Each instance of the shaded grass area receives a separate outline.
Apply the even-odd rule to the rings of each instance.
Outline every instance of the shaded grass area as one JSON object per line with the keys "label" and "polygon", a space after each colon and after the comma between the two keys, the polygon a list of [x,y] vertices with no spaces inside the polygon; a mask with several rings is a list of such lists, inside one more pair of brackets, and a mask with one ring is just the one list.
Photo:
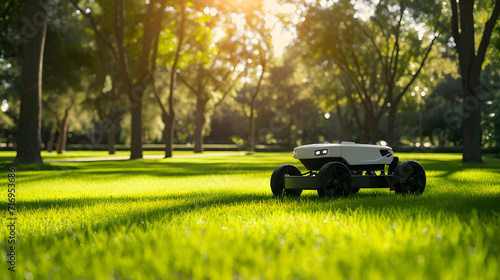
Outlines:
{"label": "shaded grass area", "polygon": [[[304,278],[325,279],[338,278],[363,279],[498,279],[500,272],[500,217],[500,161],[489,157],[484,164],[462,164],[460,155],[446,154],[399,154],[401,160],[414,159],[422,163],[427,172],[427,187],[423,196],[400,196],[386,190],[361,190],[357,196],[335,200],[318,197],[314,191],[306,192],[300,197],[274,198],[269,188],[269,179],[274,168],[285,163],[297,164],[304,172],[303,166],[288,153],[177,158],[158,160],[118,161],[48,164],[44,170],[30,170],[30,166],[17,166],[18,255],[17,276],[38,279],[155,279],[281,279]],[[3,241],[9,233],[4,226],[0,231]],[[7,247],[4,242],[2,257],[6,258]],[[9,271],[5,279],[16,279]],[[4,263],[0,269],[8,271]],[[5,214],[0,219],[5,224]]]}
{"label": "shaded grass area", "polygon": [[[99,157],[130,157],[130,151],[116,151],[114,155],[109,155],[108,151],[98,151],[78,150],[73,151],[68,151],[62,154],[58,154],[54,151],[50,153],[46,151],[42,151],[41,155],[44,161],[59,160],[81,159]],[[16,151],[0,151],[0,163],[5,164],[10,163],[14,161],[16,155]],[[144,151],[142,155],[164,155],[164,151]],[[193,153],[189,151],[175,151],[175,155],[188,155]]]}

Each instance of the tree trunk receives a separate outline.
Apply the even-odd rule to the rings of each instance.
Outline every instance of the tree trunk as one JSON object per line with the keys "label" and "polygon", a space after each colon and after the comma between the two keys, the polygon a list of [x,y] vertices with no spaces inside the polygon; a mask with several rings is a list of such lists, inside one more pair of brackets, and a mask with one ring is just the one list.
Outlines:
{"label": "tree trunk", "polygon": [[65,121],[64,120],[62,125],[58,127],[58,132],[59,132],[57,144],[57,152],[58,154],[62,154],[66,152],[65,147],[66,149],[67,135],[67,122]]}
{"label": "tree trunk", "polygon": [[37,1],[32,0],[27,3],[26,17],[27,21],[23,27],[23,36],[27,41],[23,48],[21,77],[20,98],[20,111],[18,124],[17,147],[17,154],[14,162],[17,164],[29,163],[34,164],[44,164],[40,154],[41,150],[41,107],[42,79],[43,59],[47,22],[47,15],[45,11],[46,0]]}
{"label": "tree trunk", "polygon": [[[479,80],[481,72],[481,68],[478,69],[472,66],[477,63],[476,58],[474,42],[474,30],[472,25],[466,25],[467,27],[462,29],[462,37],[459,45],[457,46],[459,55],[459,62],[462,80],[463,102],[462,134],[463,156],[463,161],[482,162],[481,145],[481,116],[480,103],[477,94],[479,86]],[[470,41],[464,41],[469,37]]]}
{"label": "tree trunk", "polygon": [[55,131],[51,131],[49,141],[48,139],[47,146],[47,152],[50,153],[54,150],[53,149],[55,138]]}
{"label": "tree trunk", "polygon": [[450,0],[452,12],[452,33],[456,46],[457,52],[459,56],[459,65],[462,79],[463,93],[463,109],[464,113],[462,123],[462,131],[463,161],[482,162],[481,147],[481,130],[480,126],[481,122],[480,100],[477,96],[479,85],[479,81],[482,67],[493,30],[494,30],[500,15],[500,0],[496,0],[493,10],[490,17],[482,29],[481,41],[476,53],[475,33],[474,22],[474,0],[462,0],[464,1]]}
{"label": "tree trunk", "polygon": [[47,144],[47,152],[50,153],[53,151],[54,142],[55,140],[55,136],[57,128],[55,123],[52,123],[53,125],[50,132],[50,136],[48,141]]}
{"label": "tree trunk", "polygon": [[[128,94],[130,103],[132,124],[131,125],[131,152],[130,159],[135,159],[142,158],[142,118],[141,114],[142,108],[142,98],[145,90],[147,77],[151,77],[145,72],[137,78],[137,84],[132,83],[129,71],[128,56],[125,41],[125,17],[126,15],[125,0],[115,1],[115,30],[116,48],[106,36],[97,26],[92,13],[87,13],[75,3],[77,1],[72,1],[73,5],[86,17],[89,18],[93,29],[97,36],[104,41],[111,51],[118,65],[117,70],[121,78],[123,92]],[[143,36],[142,55],[139,63],[141,71],[148,72],[148,62],[151,43],[153,36],[151,36],[149,23],[147,21],[145,30],[149,32]],[[151,5],[147,13],[150,15],[152,7]],[[151,18],[145,17],[148,21]]]}
{"label": "tree trunk", "polygon": [[249,129],[248,148],[248,153],[255,153],[255,123],[254,110],[254,106],[252,103],[250,108],[249,125]]}
{"label": "tree trunk", "polygon": [[351,122],[345,123],[344,124],[342,127],[343,133],[343,138],[340,140],[347,141],[352,141],[352,135],[351,131],[352,121]]}
{"label": "tree trunk", "polygon": [[480,103],[477,94],[481,69],[476,69],[473,65],[477,63],[476,58],[474,42],[473,37],[470,42],[463,42],[468,36],[474,36],[474,28],[468,26],[468,29],[464,29],[462,32],[462,41],[458,47],[459,57],[459,62],[462,80],[463,104],[462,135],[463,155],[463,161],[482,162],[481,147],[481,129],[480,125],[481,121],[481,116]]}
{"label": "tree trunk", "polygon": [[350,119],[349,112],[347,107],[345,108],[344,113],[345,115],[342,114],[343,112],[342,108],[339,103],[337,99],[336,102],[336,112],[339,123],[342,129],[343,134],[341,140],[346,141],[351,141],[351,133],[352,119]]}
{"label": "tree trunk", "polygon": [[396,145],[398,137],[396,136],[394,132],[396,119],[397,111],[397,104],[395,104],[389,108],[387,126],[386,136],[386,140],[389,145]]}
{"label": "tree trunk", "polygon": [[155,95],[163,113],[163,119],[165,126],[163,133],[163,137],[165,144],[165,158],[169,158],[173,156],[173,148],[175,128],[175,124],[174,95],[174,89],[176,77],[177,69],[177,64],[180,57],[180,52],[183,44],[184,36],[185,14],[185,7],[182,1],[181,8],[180,24],[178,38],[179,38],[171,71],[169,94],[168,100],[169,112],[167,113],[161,102],[160,98],[158,96],[155,90]]}
{"label": "tree trunk", "polygon": [[143,157],[142,150],[142,93],[140,93],[140,97],[134,97],[132,92],[130,97],[131,109],[131,123],[132,121],[131,130],[131,152],[130,159],[139,159]]}
{"label": "tree trunk", "polygon": [[470,89],[468,84],[464,83],[463,91],[464,97],[463,107],[464,113],[462,124],[462,134],[463,156],[463,161],[480,162],[482,161],[481,142],[481,137],[482,133],[480,123],[481,125],[481,117],[480,102],[476,95],[476,92]]}
{"label": "tree trunk", "polygon": [[363,124],[363,127],[361,131],[360,130],[360,134],[361,142],[364,143],[368,143],[369,141],[369,133],[368,131],[370,128],[369,118],[367,113],[365,112]]}
{"label": "tree trunk", "polygon": [[[260,88],[266,67],[265,66],[265,62],[263,62],[262,65],[263,66],[263,70],[254,93],[253,92],[252,98],[250,102],[250,107],[249,126],[249,130],[248,149],[248,153],[253,154],[251,153],[255,153],[256,138],[255,135],[255,118],[254,113],[255,101],[258,94],[260,90]],[[261,57],[261,61],[263,61],[262,55]]]}
{"label": "tree trunk", "polygon": [[108,143],[108,151],[110,155],[114,155],[116,150],[115,151],[116,137],[116,128],[117,127],[113,126],[106,129],[107,133]]}
{"label": "tree trunk", "polygon": [[362,132],[361,131],[362,142],[365,143],[369,144],[373,144],[377,142],[379,124],[377,119],[372,116],[368,114],[365,114],[365,118],[363,126],[364,128]]}
{"label": "tree trunk", "polygon": [[249,145],[248,152],[251,153],[255,153],[256,138],[255,135],[255,119],[254,112],[255,102],[258,95],[260,91],[260,89],[266,68],[267,62],[264,54],[260,44],[259,43],[260,63],[262,67],[262,72],[258,80],[258,82],[254,92],[253,93],[250,102],[249,130],[249,134],[248,145]]}
{"label": "tree trunk", "polygon": [[172,111],[169,115],[163,114],[163,121],[165,125],[164,129],[163,130],[163,140],[165,144],[165,158],[169,158],[173,156],[173,144],[174,140],[175,124],[175,115]]}
{"label": "tree trunk", "polygon": [[195,123],[196,126],[194,135],[195,141],[194,153],[202,153],[203,151],[203,141],[204,139],[203,130],[206,120],[205,115],[206,103],[209,101],[200,97],[201,93],[200,95],[197,95],[196,112]]}
{"label": "tree trunk", "polygon": [[115,154],[116,150],[115,148],[116,142],[116,134],[119,124],[124,113],[120,108],[113,103],[110,108],[108,113],[106,114],[101,110],[98,109],[98,113],[104,128],[105,128],[107,136],[108,152],[111,155]]}

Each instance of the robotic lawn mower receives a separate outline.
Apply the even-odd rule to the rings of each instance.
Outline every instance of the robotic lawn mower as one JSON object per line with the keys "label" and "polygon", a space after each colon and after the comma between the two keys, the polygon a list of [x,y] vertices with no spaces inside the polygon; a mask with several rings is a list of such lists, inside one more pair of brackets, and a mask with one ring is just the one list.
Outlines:
{"label": "robotic lawn mower", "polygon": [[315,144],[296,147],[293,152],[293,157],[299,160],[309,171],[302,174],[299,168],[290,164],[284,164],[275,169],[271,177],[271,190],[275,196],[291,195],[298,196],[305,190],[317,190],[319,196],[336,197],[346,196],[357,193],[362,188],[387,188],[401,194],[422,194],[426,184],[426,177],[424,169],[418,162],[410,160],[399,163],[398,157],[393,157],[392,147],[385,146],[362,144],[351,142],[343,142],[339,144]]}

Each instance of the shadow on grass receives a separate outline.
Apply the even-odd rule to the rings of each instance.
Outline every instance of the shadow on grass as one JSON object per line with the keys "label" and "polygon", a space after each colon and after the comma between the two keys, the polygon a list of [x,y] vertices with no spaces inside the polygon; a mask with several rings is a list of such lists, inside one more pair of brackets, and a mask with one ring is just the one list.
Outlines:
{"label": "shadow on grass", "polygon": [[[397,195],[392,192],[374,192],[360,193],[351,197],[335,199],[315,196],[317,195],[311,191],[300,197],[276,197],[271,194],[236,193],[225,191],[220,193],[208,192],[177,194],[153,195],[137,197],[117,197],[75,198],[60,200],[20,201],[17,204],[19,211],[42,211],[52,209],[67,209],[89,207],[101,208],[106,206],[127,207],[127,203],[156,203],[154,207],[145,210],[132,213],[116,213],[112,218],[96,221],[100,223],[109,223],[120,224],[135,221],[147,220],[153,222],[170,218],[176,218],[183,214],[192,213],[202,215],[224,208],[226,213],[233,211],[238,213],[242,207],[255,209],[254,214],[265,216],[270,214],[277,209],[293,212],[302,212],[323,215],[329,212],[349,212],[360,210],[381,215],[390,215],[391,211],[407,213],[416,217],[428,214],[433,215],[437,213],[457,215],[460,219],[468,219],[474,208],[482,218],[493,218],[498,217],[500,210],[500,193],[493,196],[482,195],[436,194],[431,196]],[[178,204],[179,200],[185,202]]]}
{"label": "shadow on grass", "polygon": [[498,162],[469,163],[464,163],[460,160],[443,161],[436,159],[425,159],[420,162],[426,171],[442,171],[446,172],[441,176],[448,176],[456,172],[462,171],[466,169],[497,169],[500,165]]}
{"label": "shadow on grass", "polygon": [[[255,213],[259,215],[268,215],[275,209],[283,208],[288,211],[323,214],[329,211],[354,211],[360,209],[385,215],[390,211],[410,213],[417,215],[424,213],[436,213],[455,214],[462,218],[467,218],[474,208],[483,217],[498,217],[500,210],[500,192],[490,195],[478,193],[470,190],[463,192],[447,192],[444,186],[428,186],[423,196],[401,196],[389,191],[362,191],[358,194],[349,198],[333,199],[319,197],[313,192],[306,192],[300,197],[275,197],[271,194],[249,193],[239,193],[226,190],[221,192],[208,191],[171,194],[136,196],[58,199],[33,201],[18,201],[17,205],[20,211],[42,211],[56,208],[68,208],[98,207],[102,205],[117,205],[117,207],[127,207],[127,203],[145,203],[156,202],[155,206],[135,213],[117,213],[118,217],[110,218],[99,222],[114,222],[123,223],[134,221],[147,220],[151,222],[188,213],[207,213],[206,210],[216,210],[226,206],[229,212],[233,209],[237,212],[239,207],[256,208]],[[198,176],[210,175],[245,174],[268,172],[270,176],[278,160],[270,158],[232,158],[217,158],[198,160],[180,160],[174,161],[162,160],[118,161],[71,163],[43,168],[32,174],[26,176],[23,180],[36,182],[55,177],[73,180],[93,175],[112,181],[117,178],[141,176],[145,175],[163,177]],[[424,159],[420,161],[427,171],[436,171],[450,186],[464,186],[462,182],[453,179],[453,174],[471,169],[481,169],[498,173],[500,162],[495,161],[478,164],[464,164],[459,160]],[[468,189],[474,186],[466,185]]]}
{"label": "shadow on grass", "polygon": [[[16,166],[16,169],[19,174],[24,171],[41,171],[37,175],[31,174],[24,176],[23,182],[34,182],[53,178],[84,179],[89,175],[100,177],[104,178],[109,181],[115,179],[139,176],[174,177],[200,176],[215,175],[242,174],[248,174],[262,172],[267,172],[271,173],[278,166],[272,162],[268,163],[262,162],[257,163],[247,162],[219,161],[207,162],[181,161],[176,162],[154,161],[116,161],[96,162],[76,163],[61,165],[52,165],[46,164],[37,166],[27,165]],[[68,171],[78,171],[76,172],[66,172]]]}
{"label": "shadow on grass", "polygon": [[[259,154],[260,157],[250,156],[214,157],[199,158],[155,160],[114,160],[82,162],[52,163],[48,163],[41,165],[15,165],[11,162],[5,162],[6,158],[0,157],[0,168],[6,168],[14,166],[21,171],[48,171],[73,170],[78,169],[82,172],[87,173],[108,175],[113,174],[117,174],[144,175],[144,174],[160,176],[180,176],[218,174],[237,173],[245,173],[257,171],[272,171],[279,165],[286,163],[297,165],[303,172],[307,172],[298,160],[290,159],[285,162],[277,161],[275,157],[269,156],[266,154]],[[462,160],[436,159],[435,157],[419,160],[426,170],[439,171],[445,171],[447,175],[465,168],[496,168],[500,165],[500,161],[492,160],[488,162],[480,163],[462,163]]]}

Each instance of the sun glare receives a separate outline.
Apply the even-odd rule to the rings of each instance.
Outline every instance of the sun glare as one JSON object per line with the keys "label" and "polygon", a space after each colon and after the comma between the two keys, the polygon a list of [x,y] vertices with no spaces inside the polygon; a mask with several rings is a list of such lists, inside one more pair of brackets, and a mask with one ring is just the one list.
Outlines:
{"label": "sun glare", "polygon": [[266,28],[272,29],[271,34],[272,38],[273,52],[275,57],[281,57],[283,54],[285,49],[292,41],[295,37],[291,30],[286,29],[284,25],[278,20],[277,16],[280,15],[284,16],[285,20],[290,22],[294,25],[299,24],[300,14],[303,12],[294,5],[290,3],[282,4],[278,4],[277,0],[265,0],[263,9],[266,13],[265,19],[266,21]]}
{"label": "sun glare", "polygon": [[[264,0],[262,8],[265,14],[264,16],[265,26],[266,29],[270,30],[272,39],[271,40],[273,51],[273,55],[280,58],[283,54],[285,49],[292,41],[297,36],[295,31],[286,29],[282,22],[281,23],[277,16],[283,16],[285,20],[295,25],[299,23],[302,11],[298,10],[296,6],[290,3],[280,4],[275,0]],[[244,14],[234,13],[231,16],[231,21],[239,33],[252,40],[254,36],[251,32],[246,32],[245,27],[246,23]],[[222,28],[213,28],[214,40],[216,42],[222,39],[226,34]],[[207,15],[211,15],[213,16],[217,14],[217,10],[207,7],[203,12]],[[247,0],[241,0],[238,2],[243,2]]]}

